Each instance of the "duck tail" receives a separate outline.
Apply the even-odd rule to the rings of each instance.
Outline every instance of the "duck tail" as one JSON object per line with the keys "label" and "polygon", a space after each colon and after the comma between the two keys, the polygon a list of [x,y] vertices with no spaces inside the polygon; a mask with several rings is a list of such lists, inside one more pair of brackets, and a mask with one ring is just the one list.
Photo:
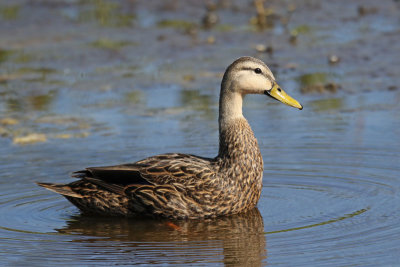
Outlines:
{"label": "duck tail", "polygon": [[44,183],[37,182],[38,185],[43,187],[49,190],[60,194],[64,196],[68,196],[76,198],[82,198],[82,195],[78,194],[72,190],[70,186],[63,184]]}

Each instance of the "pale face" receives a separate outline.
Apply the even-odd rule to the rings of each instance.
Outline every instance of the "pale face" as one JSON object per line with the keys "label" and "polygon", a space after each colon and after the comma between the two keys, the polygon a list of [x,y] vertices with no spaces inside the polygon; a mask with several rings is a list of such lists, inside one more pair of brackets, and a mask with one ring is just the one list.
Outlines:
{"label": "pale face", "polygon": [[232,79],[232,83],[230,89],[243,95],[248,94],[264,94],[265,90],[269,90],[274,86],[275,79],[272,73],[268,67],[260,61],[260,62],[253,60],[246,60],[237,63],[231,67],[230,71],[230,75]]}
{"label": "pale face", "polygon": [[229,94],[238,95],[242,97],[247,94],[264,94],[269,96],[290,106],[302,109],[302,105],[284,92],[275,81],[275,79],[270,69],[261,60],[250,57],[242,57],[231,64],[228,68],[224,76],[222,84],[222,91]]}

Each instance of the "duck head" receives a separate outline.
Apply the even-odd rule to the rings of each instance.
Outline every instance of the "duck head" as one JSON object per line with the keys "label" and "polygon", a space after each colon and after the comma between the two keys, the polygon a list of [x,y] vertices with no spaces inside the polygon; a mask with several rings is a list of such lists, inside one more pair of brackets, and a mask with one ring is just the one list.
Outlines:
{"label": "duck head", "polygon": [[264,94],[273,98],[287,105],[297,108],[301,110],[303,107],[298,101],[291,97],[276,83],[275,78],[271,71],[263,61],[252,57],[241,57],[232,63],[227,69],[222,80],[221,91],[221,99],[225,95],[235,94],[239,95],[243,98],[246,94]]}

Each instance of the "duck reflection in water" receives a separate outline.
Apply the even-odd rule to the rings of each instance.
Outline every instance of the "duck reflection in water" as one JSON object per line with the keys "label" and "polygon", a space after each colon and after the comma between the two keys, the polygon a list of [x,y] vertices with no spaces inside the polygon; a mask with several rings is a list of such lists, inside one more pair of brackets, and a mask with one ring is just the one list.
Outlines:
{"label": "duck reflection in water", "polygon": [[85,251],[93,249],[95,254],[114,259],[117,263],[144,264],[169,264],[222,262],[229,265],[248,266],[264,266],[267,255],[265,230],[262,217],[258,209],[254,208],[248,212],[235,215],[203,220],[180,220],[172,221],[145,219],[135,219],[115,217],[98,217],[83,215],[73,216],[65,227],[56,231],[65,234],[71,234],[81,236],[73,241],[84,244]]}

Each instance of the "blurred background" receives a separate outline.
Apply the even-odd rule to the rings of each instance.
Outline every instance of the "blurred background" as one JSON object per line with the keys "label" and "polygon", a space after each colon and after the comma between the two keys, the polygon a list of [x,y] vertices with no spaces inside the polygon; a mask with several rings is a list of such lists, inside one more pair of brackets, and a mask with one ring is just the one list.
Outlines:
{"label": "blurred background", "polygon": [[[0,212],[0,264],[12,266],[28,264],[32,266],[55,265],[164,264],[194,264],[251,266],[316,264],[321,265],[394,265],[400,263],[400,86],[400,2],[390,0],[318,1],[314,0],[284,1],[257,0],[253,1],[223,0],[215,1],[173,0],[158,1],[64,0],[1,0],[0,5]],[[218,149],[218,101],[220,81],[226,67],[240,56],[252,56],[262,59],[271,69],[281,87],[303,104],[304,110],[298,111],[261,96],[247,96],[243,111],[258,138],[264,160],[264,189],[257,209],[250,214],[199,222],[177,222],[182,231],[171,230],[161,222],[111,218],[95,218],[84,216],[63,198],[36,186],[34,181],[70,183],[69,173],[89,166],[108,165],[135,161],[151,155],[167,152],[181,152],[214,157]]]}

